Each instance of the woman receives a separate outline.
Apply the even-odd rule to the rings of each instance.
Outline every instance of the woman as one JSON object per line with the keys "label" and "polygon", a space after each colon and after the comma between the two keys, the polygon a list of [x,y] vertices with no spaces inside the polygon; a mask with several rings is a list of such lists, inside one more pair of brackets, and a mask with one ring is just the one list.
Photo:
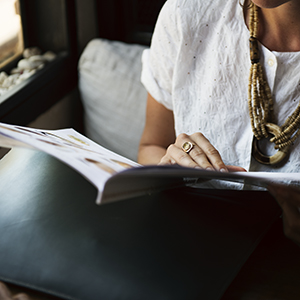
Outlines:
{"label": "woman", "polygon": [[[246,1],[242,7],[238,0],[228,1],[168,0],[160,13],[152,41],[150,51],[144,51],[142,81],[148,91],[147,117],[145,129],[140,143],[139,162],[143,164],[179,164],[185,166],[225,172],[249,170],[253,171],[300,172],[300,136],[298,139],[300,91],[300,18],[300,0],[262,0]],[[285,232],[287,236],[300,244],[300,194],[298,190],[280,186],[273,186],[269,189],[282,207]],[[257,145],[268,133],[275,137],[271,144],[280,150],[274,154],[267,144],[262,154]]]}
{"label": "woman", "polygon": [[[251,3],[245,2],[243,11],[238,0],[223,1],[219,0],[204,1],[196,0],[168,0],[161,13],[155,31],[150,52],[145,52],[143,57],[144,67],[142,80],[149,93],[148,98],[146,126],[140,143],[139,162],[143,164],[179,164],[184,166],[223,171],[241,171],[245,170],[260,171],[264,170],[273,171],[300,172],[300,138],[293,141],[293,145],[279,147],[281,154],[271,165],[264,165],[256,161],[251,155],[253,134],[260,138],[256,131],[260,129],[261,123],[272,121],[264,116],[260,118],[254,114],[249,114],[249,110],[255,111],[256,107],[247,104],[249,80],[248,75],[251,66],[250,51],[248,47],[249,29],[261,45],[261,53],[260,62],[263,66],[274,100],[274,123],[281,124],[295,111],[300,99],[300,62],[300,0],[252,0],[258,9],[258,25],[249,24]],[[300,245],[300,193],[298,189],[282,186],[270,186],[269,190],[283,209],[283,222],[286,235]],[[29,299],[25,294],[12,295],[4,285],[0,283],[0,300]],[[266,130],[277,133],[278,127],[272,126]],[[254,52],[253,65],[258,60]],[[250,94],[257,95],[252,87]],[[287,157],[284,152],[290,152]]]}

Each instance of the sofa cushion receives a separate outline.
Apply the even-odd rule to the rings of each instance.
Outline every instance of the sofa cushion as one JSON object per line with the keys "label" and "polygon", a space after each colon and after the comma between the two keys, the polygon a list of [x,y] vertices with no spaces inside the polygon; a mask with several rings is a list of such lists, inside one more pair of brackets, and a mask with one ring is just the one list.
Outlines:
{"label": "sofa cushion", "polygon": [[141,71],[142,66],[141,61],[141,57],[143,50],[147,47],[134,44],[129,44],[97,38],[89,42],[81,56],[79,63],[79,88],[84,108],[84,116],[85,134],[94,141],[111,150],[128,158],[135,160],[137,159],[139,141],[144,127],[147,93],[140,81]]}

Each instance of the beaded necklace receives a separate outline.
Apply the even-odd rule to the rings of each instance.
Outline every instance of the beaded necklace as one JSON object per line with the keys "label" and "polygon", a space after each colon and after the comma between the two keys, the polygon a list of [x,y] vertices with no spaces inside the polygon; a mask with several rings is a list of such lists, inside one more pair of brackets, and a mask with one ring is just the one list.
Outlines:
{"label": "beaded necklace", "polygon": [[[284,124],[281,126],[272,123],[273,115],[273,101],[270,89],[264,75],[262,67],[260,63],[260,55],[257,38],[258,26],[258,9],[256,5],[252,3],[250,10],[249,22],[250,40],[250,54],[251,64],[248,89],[248,103],[252,129],[254,136],[252,153],[255,159],[259,162],[265,164],[276,164],[283,160],[289,151],[289,149],[292,144],[300,134],[300,102],[292,115],[288,117]],[[271,156],[266,155],[261,152],[258,146],[258,139],[267,138],[270,133],[274,136],[269,141],[275,144],[275,149],[278,149],[275,155]]]}

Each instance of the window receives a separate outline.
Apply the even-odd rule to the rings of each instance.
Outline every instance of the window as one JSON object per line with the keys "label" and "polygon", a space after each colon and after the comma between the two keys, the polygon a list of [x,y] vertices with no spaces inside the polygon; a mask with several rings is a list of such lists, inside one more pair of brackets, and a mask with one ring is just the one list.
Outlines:
{"label": "window", "polygon": [[23,34],[21,18],[20,13],[20,5],[19,0],[0,0],[0,68],[7,64],[13,60],[17,57],[21,55],[24,49]]}
{"label": "window", "polygon": [[[47,64],[41,69],[25,80],[13,86],[0,96],[0,122],[9,123],[20,125],[27,125],[47,110],[75,88],[77,84],[77,64],[78,60],[77,56],[76,23],[76,1],[72,0],[0,0],[0,29],[2,29],[4,24],[8,27],[2,19],[5,14],[2,11],[2,6],[5,7],[5,3],[10,3],[11,7],[9,10],[14,12],[13,16],[8,19],[20,18],[19,10],[21,12],[23,29],[24,45],[25,48],[38,47],[43,54],[48,51],[53,51],[56,55],[56,59]],[[17,66],[19,56],[9,64],[3,68],[8,73]]]}

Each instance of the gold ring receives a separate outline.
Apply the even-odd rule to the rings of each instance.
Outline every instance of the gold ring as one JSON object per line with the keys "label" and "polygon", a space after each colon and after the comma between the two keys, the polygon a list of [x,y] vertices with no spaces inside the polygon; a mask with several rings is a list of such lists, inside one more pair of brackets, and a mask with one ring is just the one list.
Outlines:
{"label": "gold ring", "polygon": [[184,152],[188,153],[193,149],[194,145],[193,143],[189,142],[185,142],[184,144],[183,142],[182,148]]}

